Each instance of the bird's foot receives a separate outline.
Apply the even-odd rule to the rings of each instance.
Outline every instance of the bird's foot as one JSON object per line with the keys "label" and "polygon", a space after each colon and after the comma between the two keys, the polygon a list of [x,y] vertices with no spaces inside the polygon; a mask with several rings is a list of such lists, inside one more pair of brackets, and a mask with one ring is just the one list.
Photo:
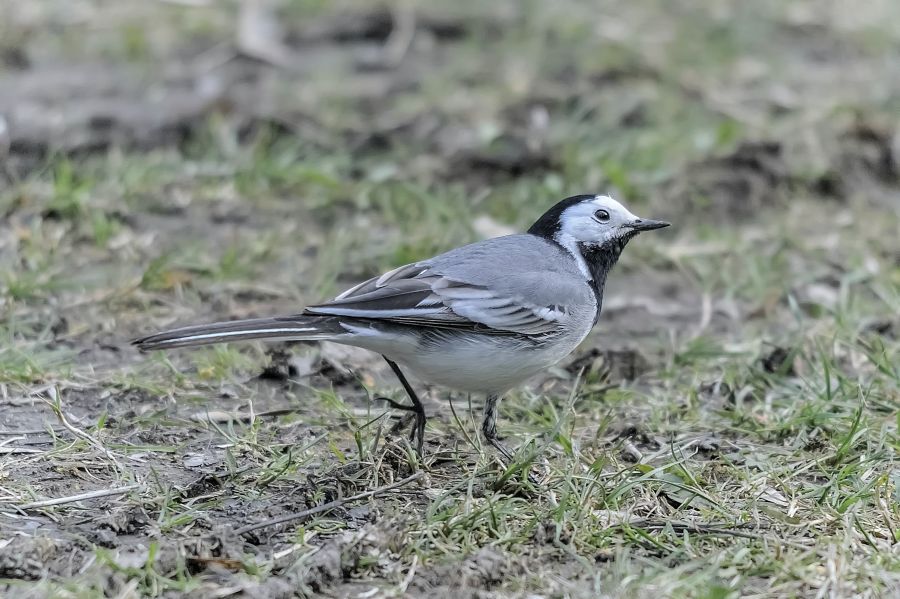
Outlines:
{"label": "bird's foot", "polygon": [[[504,465],[508,468],[515,463],[515,454],[501,441],[499,437],[492,436],[487,438],[487,441],[501,454]],[[528,479],[534,486],[542,486],[543,482],[543,478],[535,474],[535,469],[533,465],[529,465],[527,471]]]}
{"label": "bird's foot", "polygon": [[424,456],[424,441],[425,425],[427,420],[425,412],[417,406],[402,404],[392,399],[385,397],[377,397],[374,401],[384,401],[394,409],[407,412],[390,430],[389,434],[393,435],[398,433],[409,427],[409,441],[415,443],[416,451],[420,459]]}

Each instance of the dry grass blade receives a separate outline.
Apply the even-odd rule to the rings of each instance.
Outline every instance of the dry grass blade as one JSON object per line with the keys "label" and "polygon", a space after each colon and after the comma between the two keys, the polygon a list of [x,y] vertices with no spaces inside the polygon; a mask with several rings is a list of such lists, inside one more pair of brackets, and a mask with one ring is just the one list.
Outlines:
{"label": "dry grass blade", "polygon": [[55,387],[49,391],[52,400],[48,402],[62,425],[70,432],[78,438],[85,440],[92,446],[106,456],[116,467],[120,472],[122,469],[122,465],[116,457],[115,454],[108,449],[95,437],[71,424],[63,411],[61,394],[58,388]]}

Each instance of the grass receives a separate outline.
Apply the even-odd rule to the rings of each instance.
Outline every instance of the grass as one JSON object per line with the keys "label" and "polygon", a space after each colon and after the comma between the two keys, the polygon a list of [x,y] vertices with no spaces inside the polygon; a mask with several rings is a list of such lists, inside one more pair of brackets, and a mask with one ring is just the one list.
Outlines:
{"label": "grass", "polygon": [[[288,134],[274,121],[242,133],[233,110],[213,111],[179,144],[72,154],[50,153],[39,165],[0,182],[0,507],[0,595],[45,597],[211,596],[237,589],[258,596],[450,596],[461,586],[477,597],[892,597],[900,588],[900,477],[895,460],[900,443],[900,279],[896,177],[854,168],[890,153],[887,147],[850,145],[855,121],[888,122],[900,92],[891,82],[889,50],[898,47],[897,11],[807,14],[804,2],[725,3],[715,10],[655,3],[571,4],[562,12],[531,3],[508,20],[491,12],[456,41],[421,36],[397,70],[366,71],[358,61],[368,42],[307,42],[312,66],[299,89],[289,73],[280,74],[276,95],[301,114]],[[517,463],[505,467],[478,439],[478,399],[432,390],[443,406],[429,422],[424,464],[404,437],[387,435],[394,422],[376,397],[403,395],[376,357],[324,347],[293,346],[287,359],[256,343],[141,356],[126,345],[134,335],[178,323],[294,312],[363,278],[479,238],[478,219],[522,230],[556,198],[585,190],[611,191],[639,213],[673,220],[673,231],[633,241],[612,276],[599,328],[572,358],[502,400],[500,428],[517,452]],[[76,62],[113,61],[152,77],[156,64],[196,44],[229,40],[235,13],[229,8],[144,7],[115,12],[109,26],[84,36],[91,19],[53,36],[57,19],[48,0],[29,44],[37,71],[66,57]],[[236,536],[235,529],[383,487],[420,469],[426,476],[400,489],[298,521]],[[300,1],[284,8],[289,28],[333,18],[341,7]],[[22,503],[136,484],[119,495],[23,511]],[[760,140],[779,144],[775,168],[737,149]],[[837,85],[850,71],[878,79],[869,85]],[[841,182],[838,197],[816,184],[825,175]],[[269,364],[288,374],[277,381],[257,378]],[[524,476],[531,468],[545,477],[541,486]],[[444,14],[422,3],[422,19]],[[464,17],[486,9],[465,3]]]}

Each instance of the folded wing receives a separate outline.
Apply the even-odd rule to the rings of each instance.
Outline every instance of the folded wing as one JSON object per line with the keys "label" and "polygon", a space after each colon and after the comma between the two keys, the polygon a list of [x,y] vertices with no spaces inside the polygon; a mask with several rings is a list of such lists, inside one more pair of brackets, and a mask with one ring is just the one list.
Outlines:
{"label": "folded wing", "polygon": [[343,293],[330,302],[309,307],[306,313],[377,320],[439,328],[471,328],[483,333],[517,335],[540,336],[558,332],[569,316],[565,307],[556,304],[539,305],[527,299],[528,283],[518,293],[510,290],[510,285],[503,285],[503,290],[455,279],[437,272],[426,262],[404,266],[365,282]]}

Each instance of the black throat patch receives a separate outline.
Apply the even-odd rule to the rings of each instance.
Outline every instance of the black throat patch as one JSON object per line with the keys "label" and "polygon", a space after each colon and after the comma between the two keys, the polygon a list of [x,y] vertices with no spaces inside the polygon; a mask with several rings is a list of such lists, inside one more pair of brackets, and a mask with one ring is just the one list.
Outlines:
{"label": "black throat patch", "polygon": [[597,312],[595,318],[595,324],[599,317],[602,306],[604,288],[609,271],[613,268],[620,256],[622,251],[635,233],[629,233],[620,237],[614,238],[601,244],[594,244],[578,243],[578,251],[583,258],[591,275],[591,280],[588,282],[595,294],[597,303]]}

